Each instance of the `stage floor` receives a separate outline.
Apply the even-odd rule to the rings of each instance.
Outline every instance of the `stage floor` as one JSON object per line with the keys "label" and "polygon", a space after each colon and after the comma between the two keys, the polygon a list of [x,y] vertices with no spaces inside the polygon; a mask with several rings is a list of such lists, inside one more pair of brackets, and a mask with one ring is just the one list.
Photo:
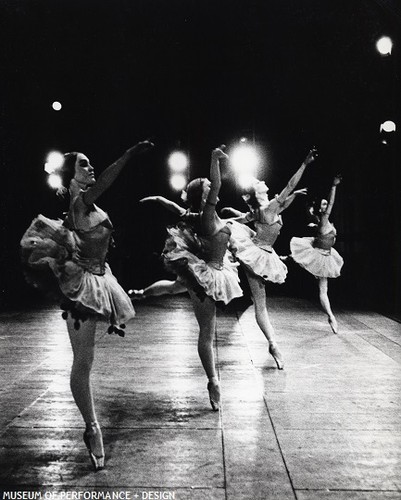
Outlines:
{"label": "stage floor", "polygon": [[98,416],[103,430],[106,454],[106,469],[94,473],[82,440],[83,424],[69,390],[69,370],[72,358],[65,324],[58,308],[34,309],[0,314],[1,377],[0,398],[0,483],[2,491],[21,490],[41,492],[41,498],[95,498],[92,492],[109,492],[122,500],[167,498],[199,500],[269,499],[326,500],[353,499],[382,500],[401,499],[401,325],[379,314],[353,311],[336,311],[340,329],[338,336],[332,333],[325,316],[315,304],[301,299],[275,298],[269,300],[270,312],[285,360],[285,371],[278,371],[267,349],[267,342],[255,324],[253,306],[239,304],[219,313],[216,340],[217,364],[222,386],[222,411],[211,412],[206,387],[207,381],[197,355],[197,326],[188,296],[155,298],[136,304],[137,318],[128,326],[126,338],[107,335],[105,324],[99,323],[93,378]]}

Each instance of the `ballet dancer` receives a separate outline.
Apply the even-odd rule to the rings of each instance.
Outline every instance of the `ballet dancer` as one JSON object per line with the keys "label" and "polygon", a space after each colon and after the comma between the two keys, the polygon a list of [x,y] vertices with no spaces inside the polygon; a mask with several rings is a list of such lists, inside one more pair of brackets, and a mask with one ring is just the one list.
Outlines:
{"label": "ballet dancer", "polygon": [[[307,166],[314,161],[317,155],[317,150],[313,149],[308,153],[307,157],[282,191],[272,199],[268,198],[268,188],[264,181],[254,180],[244,197],[250,209],[248,213],[239,213],[234,209],[228,208],[224,213],[238,215],[232,219],[232,233],[231,248],[236,258],[244,268],[254,303],[256,322],[268,341],[269,351],[280,371],[284,368],[284,360],[277,343],[274,329],[267,310],[265,285],[267,281],[280,284],[285,282],[287,272],[287,268],[274,251],[273,246],[280,232],[282,225],[281,213],[293,202],[296,196],[307,194],[307,189],[295,190]],[[255,232],[243,225],[250,222],[254,222]]]}
{"label": "ballet dancer", "polygon": [[318,279],[319,293],[319,297],[321,305],[328,318],[329,323],[333,333],[338,334],[338,323],[332,311],[330,301],[328,295],[328,278],[337,278],[340,274],[343,263],[343,259],[333,247],[336,240],[336,229],[329,219],[335,201],[336,189],[341,181],[341,176],[337,175],[333,180],[329,197],[329,201],[322,199],[320,205],[319,214],[313,214],[318,217],[316,227],[316,237],[295,237],[290,240],[291,258]]}
{"label": "ballet dancer", "polygon": [[64,155],[64,162],[60,171],[65,191],[69,190],[70,198],[69,208],[65,221],[48,219],[42,215],[35,218],[21,240],[22,258],[27,280],[33,285],[57,296],[62,301],[63,315],[66,322],[73,353],[73,360],[70,378],[72,395],[86,425],[83,438],[95,471],[103,469],[105,457],[102,434],[96,415],[90,377],[94,356],[96,323],[99,318],[109,321],[109,333],[116,333],[123,337],[126,323],[134,317],[135,312],[130,299],[114,277],[106,261],[106,257],[113,227],[107,214],[94,203],[106,191],[120,174],[126,164],[139,154],[151,148],[154,144],[144,141],[127,150],[124,155],[102,172],[96,181],[94,171],[87,156],[79,152],[72,152]]}
{"label": "ballet dancer", "polygon": [[198,349],[199,356],[208,379],[207,387],[211,406],[214,411],[218,411],[221,404],[220,387],[216,370],[213,347],[213,339],[216,329],[216,302],[228,303],[234,298],[242,296],[242,290],[239,285],[238,273],[235,264],[229,259],[228,245],[231,234],[230,226],[220,219],[216,212],[216,206],[221,185],[220,161],[228,157],[220,147],[213,150],[211,156],[210,179],[198,178],[189,183],[186,191],[188,204],[190,208],[187,218],[190,225],[183,223],[168,229],[170,235],[167,239],[163,253],[166,268],[175,273],[182,284],[188,291],[192,301],[195,315],[199,326]]}

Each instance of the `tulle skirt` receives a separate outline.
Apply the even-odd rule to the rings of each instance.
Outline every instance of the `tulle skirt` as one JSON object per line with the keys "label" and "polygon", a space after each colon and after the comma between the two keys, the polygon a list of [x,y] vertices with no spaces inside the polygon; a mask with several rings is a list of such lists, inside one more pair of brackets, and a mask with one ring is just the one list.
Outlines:
{"label": "tulle skirt", "polygon": [[281,284],[285,281],[287,274],[287,267],[280,259],[272,247],[268,245],[261,245],[255,242],[256,233],[246,226],[234,221],[232,224],[231,249],[237,260],[249,271],[266,281]]}
{"label": "tulle skirt", "polygon": [[313,237],[293,237],[290,242],[290,246],[292,259],[316,277],[335,278],[340,276],[340,272],[344,262],[343,259],[337,251],[333,248],[326,250],[314,247],[313,245],[314,239]]}
{"label": "tulle skirt", "polygon": [[202,240],[186,225],[181,224],[172,228],[168,228],[169,237],[167,239],[163,253],[163,257],[166,269],[176,274],[181,282],[188,288],[196,292],[201,299],[206,295],[210,297],[215,301],[227,304],[233,299],[244,295],[239,284],[239,280],[236,263],[230,257],[231,253],[227,250],[222,263],[208,262],[205,258],[204,248]]}
{"label": "tulle skirt", "polygon": [[21,253],[25,277],[31,285],[60,300],[66,304],[71,303],[76,310],[88,315],[100,316],[111,324],[119,326],[128,322],[136,315],[130,299],[114,277],[107,263],[102,266],[102,274],[96,274],[84,268],[73,260],[76,249],[74,233],[63,226],[62,221],[49,219],[40,214],[32,223],[21,239]]}

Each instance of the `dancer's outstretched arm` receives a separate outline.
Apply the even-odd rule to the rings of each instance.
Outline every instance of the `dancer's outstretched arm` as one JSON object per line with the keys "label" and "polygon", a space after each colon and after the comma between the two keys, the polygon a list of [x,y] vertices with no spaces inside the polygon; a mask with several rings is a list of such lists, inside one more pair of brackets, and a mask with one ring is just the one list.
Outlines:
{"label": "dancer's outstretched arm", "polygon": [[218,200],[218,196],[221,186],[220,160],[228,157],[221,148],[215,148],[212,152],[210,171],[210,182],[211,180],[210,190],[207,197],[206,203],[203,209],[202,220],[207,234],[213,234],[220,229],[219,224],[221,222],[216,212],[216,205]]}
{"label": "dancer's outstretched arm", "polygon": [[340,184],[341,180],[341,175],[338,175],[334,177],[332,185],[330,192],[328,204],[327,208],[323,216],[326,216],[328,220],[330,215],[335,201],[336,189],[338,184]]}
{"label": "dancer's outstretched arm", "polygon": [[155,145],[148,141],[142,141],[129,149],[117,160],[103,171],[94,185],[89,188],[84,194],[84,201],[87,205],[91,205],[96,201],[98,197],[106,191],[116,179],[130,159],[131,159],[135,156],[151,149]]}
{"label": "dancer's outstretched arm", "polygon": [[312,163],[317,156],[317,150],[313,148],[309,152],[307,156],[304,161],[296,172],[291,178],[286,186],[276,198],[277,202],[281,205],[285,203],[287,199],[293,192],[300,180],[303,174],[306,167],[311,163]]}
{"label": "dancer's outstretched arm", "polygon": [[159,203],[165,208],[171,212],[181,217],[186,214],[187,211],[182,207],[176,203],[162,196],[154,195],[156,196],[149,196],[141,199],[140,201],[141,203],[145,202],[152,201]]}
{"label": "dancer's outstretched arm", "polygon": [[236,221],[237,222],[245,224],[253,221],[254,219],[254,214],[251,212],[242,212],[238,210],[231,207],[224,207],[221,211],[222,216],[223,215],[228,215],[228,218],[226,220]]}
{"label": "dancer's outstretched arm", "polygon": [[290,206],[291,204],[298,195],[307,195],[307,188],[303,188],[293,192],[292,194],[288,196],[283,204],[281,204],[280,208],[280,212],[281,212]]}

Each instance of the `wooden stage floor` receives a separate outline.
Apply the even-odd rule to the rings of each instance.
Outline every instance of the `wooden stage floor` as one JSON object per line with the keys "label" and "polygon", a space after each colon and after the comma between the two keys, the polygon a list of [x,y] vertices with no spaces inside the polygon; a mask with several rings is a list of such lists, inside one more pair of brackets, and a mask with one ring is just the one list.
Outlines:
{"label": "wooden stage floor", "polygon": [[252,306],[235,305],[219,313],[216,339],[217,361],[222,386],[223,408],[219,413],[211,412],[206,389],[206,379],[197,354],[197,327],[188,297],[184,295],[147,300],[136,304],[137,317],[127,328],[127,337],[108,336],[105,324],[98,324],[96,355],[93,376],[98,415],[103,430],[106,454],[106,469],[93,473],[82,438],[83,425],[69,390],[70,347],[65,325],[57,308],[39,308],[0,314],[1,372],[0,401],[0,483],[4,498],[12,498],[10,491],[41,492],[39,498],[56,498],[72,500],[106,498],[106,491],[120,500],[140,499],[247,500],[259,499],[336,500],[344,499],[365,500],[401,499],[401,325],[374,312],[337,311],[340,330],[338,336],[332,333],[324,315],[313,302],[292,298],[273,298],[269,300],[270,312],[285,359],[285,371],[278,371],[268,353],[266,340],[256,326]]}

